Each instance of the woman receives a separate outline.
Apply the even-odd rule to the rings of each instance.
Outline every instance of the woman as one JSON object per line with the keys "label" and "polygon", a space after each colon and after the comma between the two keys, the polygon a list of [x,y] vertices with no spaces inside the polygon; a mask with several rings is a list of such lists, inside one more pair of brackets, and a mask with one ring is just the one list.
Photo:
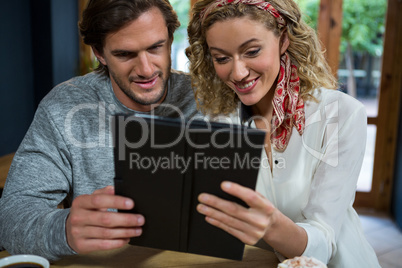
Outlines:
{"label": "woman", "polygon": [[265,130],[267,134],[256,191],[251,190],[227,181],[222,184],[222,189],[246,202],[249,209],[208,194],[200,194],[198,211],[205,215],[208,222],[228,232],[247,244],[265,243],[274,248],[280,258],[290,258],[301,255],[314,257],[326,263],[331,267],[379,267],[375,253],[364,237],[358,216],[352,206],[365,148],[366,126],[365,108],[358,101],[336,90],[337,84],[325,60],[315,32],[302,21],[299,7],[291,0],[274,0],[267,2],[259,0],[200,0],[193,6],[193,15],[188,28],[190,46],[186,49],[199,109],[212,117],[225,114],[237,122]]}

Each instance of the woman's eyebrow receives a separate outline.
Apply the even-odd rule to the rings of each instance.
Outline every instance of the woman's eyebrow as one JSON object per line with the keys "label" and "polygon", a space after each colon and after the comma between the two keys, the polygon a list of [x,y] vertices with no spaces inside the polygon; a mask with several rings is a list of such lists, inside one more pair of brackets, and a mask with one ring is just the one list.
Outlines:
{"label": "woman's eyebrow", "polygon": [[[255,41],[260,41],[256,38],[252,38],[252,39],[246,41],[239,46],[240,49]],[[208,49],[212,50],[215,50],[222,53],[226,53],[227,52],[223,49],[215,47],[211,47]]]}

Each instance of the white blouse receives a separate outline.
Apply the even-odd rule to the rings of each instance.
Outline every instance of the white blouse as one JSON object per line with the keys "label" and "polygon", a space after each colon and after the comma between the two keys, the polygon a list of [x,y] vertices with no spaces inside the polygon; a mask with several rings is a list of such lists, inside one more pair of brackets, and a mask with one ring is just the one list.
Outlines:
{"label": "white blouse", "polygon": [[[305,101],[305,130],[301,137],[294,127],[287,148],[282,152],[272,149],[273,168],[272,172],[264,149],[262,153],[262,161],[257,182],[256,190],[262,194],[269,200],[284,214],[307,231],[308,243],[303,255],[316,258],[328,264],[328,267],[380,267],[375,252],[365,238],[358,215],[352,206],[354,201],[357,182],[362,164],[365,150],[367,130],[367,118],[364,106],[352,97],[336,90],[320,89],[314,95],[318,102],[312,101]],[[235,115],[236,121],[240,123],[239,115]],[[253,122],[250,127],[256,127]]]}

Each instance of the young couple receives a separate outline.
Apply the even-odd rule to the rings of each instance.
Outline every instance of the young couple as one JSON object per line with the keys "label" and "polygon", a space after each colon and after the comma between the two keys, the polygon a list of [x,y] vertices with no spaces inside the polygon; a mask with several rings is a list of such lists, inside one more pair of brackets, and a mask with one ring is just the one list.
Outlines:
{"label": "young couple", "polygon": [[[272,247],[280,259],[303,255],[317,258],[332,267],[379,267],[375,253],[364,237],[358,216],[352,206],[365,148],[366,116],[364,107],[354,99],[336,90],[337,84],[328,67],[315,32],[303,22],[299,8],[293,0],[199,0],[192,9],[192,18],[188,27],[189,43],[186,54],[190,61],[190,76],[171,69],[170,53],[174,30],[180,25],[168,0],[91,0],[79,25],[84,42],[91,46],[100,64],[95,72],[72,79],[55,87],[44,99],[38,109],[33,122],[14,158],[0,203],[0,246],[12,253],[32,253],[55,259],[68,255],[123,247],[131,237],[140,236],[146,220],[142,215],[111,212],[107,208],[132,209],[136,200],[114,195],[113,148],[99,141],[100,132],[110,133],[108,118],[117,113],[151,113],[164,116],[178,116],[164,104],[175,105],[187,119],[202,113],[213,119],[223,115],[238,123],[265,130],[267,134],[263,156],[269,159],[269,164],[260,169],[256,190],[252,190],[230,182],[230,177],[222,185],[222,190],[241,199],[250,207],[246,208],[205,193],[199,196],[198,211],[206,216],[205,220],[250,245],[263,245]],[[65,209],[56,208],[60,202],[65,202]],[[278,158],[283,160],[281,168],[276,167]],[[99,110],[107,122],[101,122]]]}

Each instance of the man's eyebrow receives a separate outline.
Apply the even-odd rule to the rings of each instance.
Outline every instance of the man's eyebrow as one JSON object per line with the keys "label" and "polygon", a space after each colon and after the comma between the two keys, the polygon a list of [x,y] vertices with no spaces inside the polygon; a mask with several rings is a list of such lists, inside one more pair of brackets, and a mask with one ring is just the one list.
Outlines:
{"label": "man's eyebrow", "polygon": [[112,49],[111,54],[116,55],[124,53],[133,53],[133,51],[121,49],[115,49],[117,50],[113,50]]}
{"label": "man's eyebrow", "polygon": [[165,39],[161,39],[163,40],[160,40],[151,45],[150,47],[154,47],[165,43],[168,41]]}
{"label": "man's eyebrow", "polygon": [[[246,41],[239,46],[240,49],[244,48],[246,46],[251,43],[255,41],[259,41],[260,40],[256,38],[252,38],[252,39]],[[222,53],[227,53],[224,49],[213,47],[208,48],[211,50],[215,50]]]}
{"label": "man's eyebrow", "polygon": [[[137,53],[137,51],[128,50],[122,49],[116,49],[111,51],[111,54],[116,55],[123,53]],[[168,41],[165,39],[161,39],[163,40],[160,40],[154,43],[147,48],[152,48],[159,45],[166,43]]]}

